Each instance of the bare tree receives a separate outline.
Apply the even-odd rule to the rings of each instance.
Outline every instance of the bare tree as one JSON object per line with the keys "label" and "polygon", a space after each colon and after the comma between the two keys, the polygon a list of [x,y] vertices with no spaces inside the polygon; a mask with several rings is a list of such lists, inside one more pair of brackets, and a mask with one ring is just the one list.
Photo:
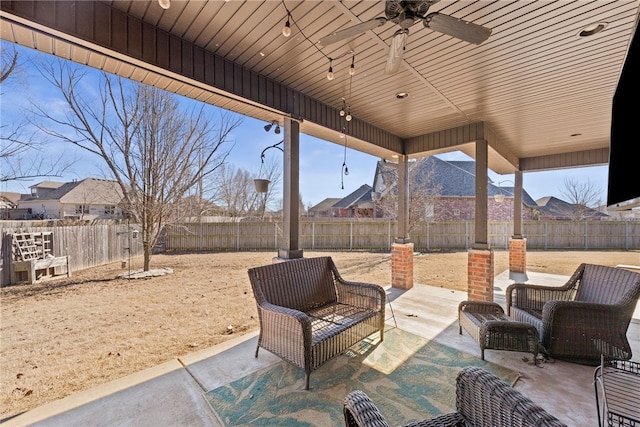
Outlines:
{"label": "bare tree", "polygon": [[179,203],[199,181],[212,174],[224,161],[228,153],[223,150],[231,132],[241,123],[241,119],[222,113],[217,121],[205,112],[204,106],[188,111],[180,107],[177,98],[165,91],[101,73],[99,77],[97,95],[81,89],[88,78],[87,72],[67,61],[54,60],[42,65],[41,73],[59,92],[65,100],[67,109],[63,114],[56,114],[43,105],[34,105],[34,112],[41,121],[38,127],[48,135],[79,147],[100,157],[123,191],[123,209],[140,225],[144,255],[144,270],[149,271],[152,251],[164,226],[175,224],[184,216]]}
{"label": "bare tree", "polygon": [[561,191],[562,196],[568,199],[566,200],[575,206],[575,208],[572,214],[574,220],[582,220],[591,216],[592,209],[597,208],[601,203],[601,199],[602,189],[590,181],[588,178],[586,182],[579,182],[568,177],[564,179],[564,187]]}
{"label": "bare tree", "polygon": [[[46,177],[61,176],[71,163],[62,157],[62,155],[52,158],[42,153],[45,145],[42,141],[38,141],[34,134],[27,131],[29,127],[27,122],[22,120],[12,124],[10,114],[3,113],[2,125],[0,125],[0,182],[24,180],[40,177]],[[22,73],[24,67],[19,60],[19,54],[15,46],[8,47],[9,43],[2,41],[1,58],[0,83],[3,88],[8,84],[12,84],[16,75]]]}
{"label": "bare tree", "polygon": [[1,84],[12,75],[16,70],[18,66],[18,52],[14,45],[11,50],[5,47],[2,48],[1,57],[0,82]]}
{"label": "bare tree", "polygon": [[[281,182],[281,174],[277,160],[269,159],[261,165],[261,169],[256,175],[248,171],[228,165],[221,167],[214,178],[211,186],[212,190],[211,201],[224,208],[228,216],[235,220],[245,217],[256,217],[264,220],[265,209],[272,203],[275,196],[275,187]],[[257,193],[253,180],[258,178],[270,180],[269,187],[267,193]]]}
{"label": "bare tree", "polygon": [[[422,159],[409,163],[408,167],[409,195],[409,213],[408,234],[420,223],[428,220],[433,217],[435,202],[441,190],[440,186],[434,185],[433,172],[422,166],[424,159]],[[379,193],[375,194],[375,209],[384,217],[396,219],[398,210],[398,169],[396,164],[387,163],[383,165],[382,173],[384,176],[385,188]]]}

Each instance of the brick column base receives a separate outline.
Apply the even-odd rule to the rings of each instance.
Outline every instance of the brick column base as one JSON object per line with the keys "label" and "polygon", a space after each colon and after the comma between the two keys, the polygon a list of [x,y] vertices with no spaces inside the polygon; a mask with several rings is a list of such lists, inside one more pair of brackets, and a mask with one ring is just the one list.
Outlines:
{"label": "brick column base", "polygon": [[392,287],[407,290],[413,288],[413,260],[414,244],[412,243],[401,244],[393,242],[391,250]]}
{"label": "brick column base", "polygon": [[468,299],[476,301],[485,301],[492,302],[494,294],[494,254],[492,249],[469,249],[468,254]]}
{"label": "brick column base", "polygon": [[510,279],[514,280],[517,282],[525,282],[529,279],[526,274],[526,238],[515,238],[511,237],[509,241],[509,273]]}

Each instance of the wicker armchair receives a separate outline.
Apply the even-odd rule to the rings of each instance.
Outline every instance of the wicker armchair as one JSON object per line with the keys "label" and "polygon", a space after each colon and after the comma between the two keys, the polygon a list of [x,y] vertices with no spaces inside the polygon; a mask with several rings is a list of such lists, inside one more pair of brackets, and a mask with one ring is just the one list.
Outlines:
{"label": "wicker armchair", "polygon": [[260,330],[255,356],[262,347],[305,371],[305,388],[309,389],[310,373],[326,362],[375,332],[379,332],[382,341],[384,330],[386,293],[382,287],[374,284],[345,281],[340,275],[331,257],[316,257],[299,259],[252,268],[248,272],[258,310]]}
{"label": "wicker armchair", "polygon": [[[505,427],[513,426],[526,427],[558,427],[566,425],[524,396],[501,379],[481,367],[466,367],[461,370],[457,377],[456,384],[456,411],[438,416],[434,418],[409,423],[404,427],[443,427],[452,426]],[[345,399],[344,406],[345,426],[350,427],[385,427],[389,425],[376,406],[364,392],[357,390],[348,394]]]}
{"label": "wicker armchair", "polygon": [[607,358],[627,360],[632,356],[631,350],[626,334],[634,310],[640,294],[640,274],[628,270],[600,265],[581,264],[564,286],[558,287],[524,284],[512,284],[506,290],[507,313],[515,320],[530,323],[538,329],[543,352],[556,358],[591,365],[599,365],[602,354]]}

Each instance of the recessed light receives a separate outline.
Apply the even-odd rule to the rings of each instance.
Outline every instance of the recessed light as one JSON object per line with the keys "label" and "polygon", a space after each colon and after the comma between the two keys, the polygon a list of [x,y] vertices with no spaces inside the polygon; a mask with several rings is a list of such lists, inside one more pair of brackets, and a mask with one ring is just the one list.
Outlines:
{"label": "recessed light", "polygon": [[395,94],[395,97],[398,99],[404,99],[408,97],[409,95],[409,93],[407,92],[399,92]]}
{"label": "recessed light", "polygon": [[608,24],[609,23],[603,22],[598,22],[600,23],[591,24],[584,27],[578,34],[581,37],[586,37],[594,35],[600,32],[605,29]]}

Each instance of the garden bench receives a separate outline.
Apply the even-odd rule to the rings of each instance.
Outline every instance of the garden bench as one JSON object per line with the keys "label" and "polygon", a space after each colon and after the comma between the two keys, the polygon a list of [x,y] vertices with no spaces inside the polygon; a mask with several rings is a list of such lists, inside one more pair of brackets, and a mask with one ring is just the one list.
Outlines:
{"label": "garden bench", "polygon": [[305,389],[309,389],[310,373],[323,364],[375,332],[380,332],[380,340],[384,338],[385,307],[386,293],[381,286],[373,284],[345,281],[340,275],[331,257],[317,257],[291,260],[248,269],[248,273],[257,305],[260,328],[255,358],[262,347],[305,371]]}

